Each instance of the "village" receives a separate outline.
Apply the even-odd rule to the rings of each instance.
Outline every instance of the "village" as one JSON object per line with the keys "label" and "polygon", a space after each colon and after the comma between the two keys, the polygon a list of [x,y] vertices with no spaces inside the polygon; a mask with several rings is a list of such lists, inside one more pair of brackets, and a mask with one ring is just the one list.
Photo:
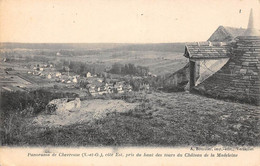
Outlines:
{"label": "village", "polygon": [[[1,62],[2,66],[1,79],[1,91],[7,91],[12,92],[19,91],[29,91],[45,87],[45,88],[64,89],[69,89],[71,90],[76,89],[86,93],[81,94],[83,95],[98,96],[108,94],[119,94],[128,93],[133,91],[133,87],[127,82],[122,79],[125,76],[117,76],[113,78],[109,77],[109,78],[99,75],[88,72],[83,76],[70,71],[70,67],[65,67],[65,71],[58,71],[53,63],[36,62],[24,64],[22,63],[18,64],[14,62],[7,62],[6,58],[3,58]],[[149,90],[150,87],[149,84],[142,84],[140,88],[142,90]],[[135,78],[141,78],[140,76]]]}

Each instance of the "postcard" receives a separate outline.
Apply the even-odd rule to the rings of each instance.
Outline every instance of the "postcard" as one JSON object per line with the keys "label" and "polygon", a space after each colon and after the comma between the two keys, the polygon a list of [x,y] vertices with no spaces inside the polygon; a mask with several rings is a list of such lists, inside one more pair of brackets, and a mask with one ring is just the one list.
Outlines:
{"label": "postcard", "polygon": [[200,165],[238,165],[255,166],[260,164],[260,25],[260,0],[198,0],[194,1],[188,0],[75,0],[0,0],[0,118],[0,166],[47,165],[109,165],[113,166],[130,165],[185,165],[189,166]]}

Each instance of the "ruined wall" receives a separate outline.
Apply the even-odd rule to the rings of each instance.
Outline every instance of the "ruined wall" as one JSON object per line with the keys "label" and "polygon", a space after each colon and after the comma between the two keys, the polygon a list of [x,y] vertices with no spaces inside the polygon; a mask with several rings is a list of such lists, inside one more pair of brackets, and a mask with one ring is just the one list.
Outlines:
{"label": "ruined wall", "polygon": [[237,42],[231,44],[230,48],[230,52],[231,52],[229,61],[217,72],[200,84],[192,89],[193,92],[198,92],[198,93],[217,98],[224,98],[239,101],[260,105],[260,37],[252,36],[242,36],[237,38]]}
{"label": "ruined wall", "polygon": [[187,63],[184,67],[174,73],[165,77],[163,81],[163,90],[169,92],[180,91],[184,91],[185,86],[186,86],[189,81],[189,63]]}
{"label": "ruined wall", "polygon": [[[167,76],[163,79],[163,90],[169,92],[174,92],[187,90],[189,89],[190,71],[190,62],[184,66],[184,67],[173,73]],[[197,81],[200,75],[199,70],[200,70],[199,63],[196,63],[197,67],[196,68],[196,79]]]}

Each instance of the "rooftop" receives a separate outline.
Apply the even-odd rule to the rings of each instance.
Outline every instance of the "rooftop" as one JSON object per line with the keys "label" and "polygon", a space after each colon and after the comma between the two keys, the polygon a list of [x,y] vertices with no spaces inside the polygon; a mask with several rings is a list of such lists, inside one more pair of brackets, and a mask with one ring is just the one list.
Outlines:
{"label": "rooftop", "polygon": [[243,36],[241,35],[247,30],[242,28],[237,28],[225,26],[219,26],[216,31],[212,34],[208,40],[208,41],[215,42],[226,42],[231,41],[235,38],[239,36]]}
{"label": "rooftop", "polygon": [[191,59],[214,59],[225,58],[229,58],[227,52],[228,54],[228,47],[227,43],[221,42],[195,42],[191,43],[187,43],[185,47],[185,51],[184,56]]}

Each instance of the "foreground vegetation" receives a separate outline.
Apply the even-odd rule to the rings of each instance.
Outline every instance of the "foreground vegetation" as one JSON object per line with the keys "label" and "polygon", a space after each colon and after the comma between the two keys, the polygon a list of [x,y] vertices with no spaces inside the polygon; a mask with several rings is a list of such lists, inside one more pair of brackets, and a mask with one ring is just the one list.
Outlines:
{"label": "foreground vegetation", "polygon": [[150,94],[139,92],[123,96],[118,95],[116,96],[110,96],[110,98],[121,98],[127,102],[139,102],[139,106],[134,109],[123,112],[112,112],[107,114],[104,118],[95,120],[90,122],[79,123],[61,127],[37,127],[31,124],[32,119],[38,114],[29,114],[25,115],[23,109],[11,109],[14,111],[5,111],[6,115],[1,114],[1,145],[16,145],[24,146],[28,145],[39,146],[49,145],[62,146],[171,146],[194,145],[214,145],[218,144],[231,146],[238,145],[260,146],[260,132],[259,107],[242,104],[226,102],[194,95],[185,92],[179,93],[168,93],[154,92]]}

